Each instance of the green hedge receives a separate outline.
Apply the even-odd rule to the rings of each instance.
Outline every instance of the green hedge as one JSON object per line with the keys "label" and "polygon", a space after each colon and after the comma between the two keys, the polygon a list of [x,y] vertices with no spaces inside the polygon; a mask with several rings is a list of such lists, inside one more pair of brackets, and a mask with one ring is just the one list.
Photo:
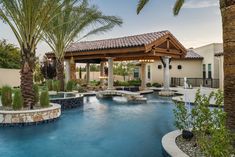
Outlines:
{"label": "green hedge", "polygon": [[40,106],[43,107],[49,107],[49,95],[47,90],[43,91],[42,90],[40,97]]}
{"label": "green hedge", "polygon": [[36,103],[39,102],[39,86],[36,84],[33,85],[34,95],[34,99]]}
{"label": "green hedge", "polygon": [[75,81],[71,80],[69,80],[66,85],[66,91],[73,91],[75,88],[77,84]]}
{"label": "green hedge", "polygon": [[22,109],[23,105],[23,99],[22,94],[20,89],[16,89],[18,90],[15,90],[13,101],[13,108],[14,110],[18,110]]}
{"label": "green hedge", "polygon": [[2,89],[2,95],[1,99],[3,107],[4,106],[10,106],[8,107],[12,106],[12,88],[9,86],[3,86]]}
{"label": "green hedge", "polygon": [[141,80],[134,80],[124,81],[120,81],[116,80],[118,81],[114,81],[114,86],[140,86],[141,84]]}
{"label": "green hedge", "polygon": [[49,91],[52,91],[53,89],[53,80],[50,79],[46,81],[46,85]]}
{"label": "green hedge", "polygon": [[162,85],[158,83],[153,83],[152,86],[155,87],[162,87]]}
{"label": "green hedge", "polygon": [[147,83],[146,86],[148,87],[152,87],[151,83]]}
{"label": "green hedge", "polygon": [[59,92],[60,90],[60,81],[58,80],[53,80],[53,90]]}

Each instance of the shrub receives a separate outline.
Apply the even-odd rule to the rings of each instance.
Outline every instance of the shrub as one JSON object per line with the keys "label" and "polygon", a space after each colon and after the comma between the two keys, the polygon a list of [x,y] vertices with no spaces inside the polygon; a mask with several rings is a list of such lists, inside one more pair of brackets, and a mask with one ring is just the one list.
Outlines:
{"label": "shrub", "polygon": [[80,87],[82,86],[78,87],[78,91],[79,93],[83,93],[87,91],[82,87]]}
{"label": "shrub", "polygon": [[2,95],[1,99],[3,107],[4,106],[8,106],[9,108],[12,104],[12,88],[8,86],[3,86],[2,89]]}
{"label": "shrub", "polygon": [[[187,110],[183,103],[177,103],[177,107],[174,111],[175,115],[175,120],[176,118],[175,124],[178,129],[183,129],[187,127],[192,127],[193,131],[196,135],[196,141],[205,156],[208,157],[212,156],[215,157],[223,157],[232,156],[235,152],[234,153],[233,143],[235,139],[233,134],[226,128],[226,114],[222,108],[223,102],[223,93],[220,91],[216,92],[212,92],[209,96],[201,95],[199,89],[196,94],[194,105],[195,105],[191,112],[187,114]],[[216,108],[210,109],[210,101],[213,97],[218,107]]]}
{"label": "shrub", "polygon": [[188,130],[190,127],[191,122],[190,119],[190,114],[189,114],[185,105],[183,102],[180,102],[176,103],[176,109],[173,110],[175,118],[175,123],[174,123],[177,129],[178,128],[180,130]]}
{"label": "shrub", "polygon": [[39,86],[36,84],[33,85],[34,97],[35,103],[39,102]]}
{"label": "shrub", "polygon": [[212,130],[211,134],[209,136],[204,134],[199,137],[198,138],[198,143],[205,156],[212,157],[227,157],[231,156],[232,157],[235,153],[235,151],[233,147],[233,141],[235,140],[234,135],[231,134],[225,126],[223,126],[223,127]]}
{"label": "shrub", "polygon": [[60,81],[58,80],[54,80],[53,83],[53,90],[59,92],[60,88]]}
{"label": "shrub", "polygon": [[67,83],[66,87],[66,91],[72,91],[76,86],[76,82],[72,80],[69,80]]}
{"label": "shrub", "polygon": [[141,84],[141,80],[139,79],[135,80],[129,80],[128,82],[129,86],[140,86]]}
{"label": "shrub", "polygon": [[40,97],[40,106],[43,107],[49,107],[49,95],[47,90],[43,91],[42,90]]}
{"label": "shrub", "polygon": [[2,95],[2,89],[0,87],[0,95]]}
{"label": "shrub", "polygon": [[147,83],[146,85],[147,87],[151,87],[152,86],[151,83]]}
{"label": "shrub", "polygon": [[94,86],[99,86],[100,85],[100,81],[92,80],[94,81],[90,81],[90,84]]}
{"label": "shrub", "polygon": [[191,113],[192,117],[192,122],[193,130],[197,130],[197,131],[205,133],[209,133],[210,129],[214,125],[212,119],[213,121],[212,113],[210,110],[209,105],[210,107],[210,101],[214,94],[214,92],[210,93],[209,96],[203,95],[200,94],[200,90],[198,90],[196,94],[194,105],[196,106],[192,109]]}
{"label": "shrub", "polygon": [[46,84],[49,91],[52,91],[53,89],[53,80],[50,79],[46,81]]}
{"label": "shrub", "polygon": [[23,105],[23,99],[22,94],[20,89],[16,89],[18,90],[15,90],[13,101],[13,108],[14,110],[18,110],[22,109]]}
{"label": "shrub", "polygon": [[152,86],[155,87],[161,87],[161,84],[157,83],[153,83]]}

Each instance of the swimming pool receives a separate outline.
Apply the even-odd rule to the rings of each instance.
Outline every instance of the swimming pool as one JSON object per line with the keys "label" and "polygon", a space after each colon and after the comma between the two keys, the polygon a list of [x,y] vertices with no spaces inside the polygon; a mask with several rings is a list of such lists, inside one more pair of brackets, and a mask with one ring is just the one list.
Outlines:
{"label": "swimming pool", "polygon": [[115,99],[99,100],[93,96],[84,98],[84,105],[78,108],[70,110],[65,110],[59,120],[53,123],[45,124],[38,126],[33,126],[18,128],[0,128],[0,156],[3,157],[162,157],[161,139],[163,135],[175,129],[173,125],[173,111],[174,105],[170,98],[166,98],[160,97],[155,94],[148,94],[148,104],[133,104],[127,103],[125,99],[120,97],[113,98]]}

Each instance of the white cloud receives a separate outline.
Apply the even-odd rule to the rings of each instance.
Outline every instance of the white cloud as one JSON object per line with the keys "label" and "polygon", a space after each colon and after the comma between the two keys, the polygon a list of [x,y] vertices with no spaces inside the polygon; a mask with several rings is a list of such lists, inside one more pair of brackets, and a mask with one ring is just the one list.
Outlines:
{"label": "white cloud", "polygon": [[184,8],[206,8],[219,6],[219,0],[188,0],[188,1],[186,0],[186,2],[183,7]]}

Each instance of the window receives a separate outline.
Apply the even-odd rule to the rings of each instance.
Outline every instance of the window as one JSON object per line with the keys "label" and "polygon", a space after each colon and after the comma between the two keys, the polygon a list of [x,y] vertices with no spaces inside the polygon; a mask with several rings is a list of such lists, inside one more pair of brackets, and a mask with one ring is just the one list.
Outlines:
{"label": "window", "polygon": [[178,65],[177,68],[177,69],[181,70],[179,69],[182,69],[182,65]]}
{"label": "window", "polygon": [[158,69],[162,69],[162,65],[158,65]]}
{"label": "window", "polygon": [[151,68],[149,64],[148,66],[148,72],[147,70],[148,73],[147,74],[149,80],[151,77],[151,71],[150,73]]}
{"label": "window", "polygon": [[208,64],[208,78],[210,78],[211,80],[212,77],[211,64]]}
{"label": "window", "polygon": [[134,71],[134,78],[139,78],[139,68],[135,68]]}
{"label": "window", "polygon": [[207,65],[203,64],[203,78],[206,78],[206,66]]}
{"label": "window", "polygon": [[172,69],[172,65],[169,65],[169,69]]}

